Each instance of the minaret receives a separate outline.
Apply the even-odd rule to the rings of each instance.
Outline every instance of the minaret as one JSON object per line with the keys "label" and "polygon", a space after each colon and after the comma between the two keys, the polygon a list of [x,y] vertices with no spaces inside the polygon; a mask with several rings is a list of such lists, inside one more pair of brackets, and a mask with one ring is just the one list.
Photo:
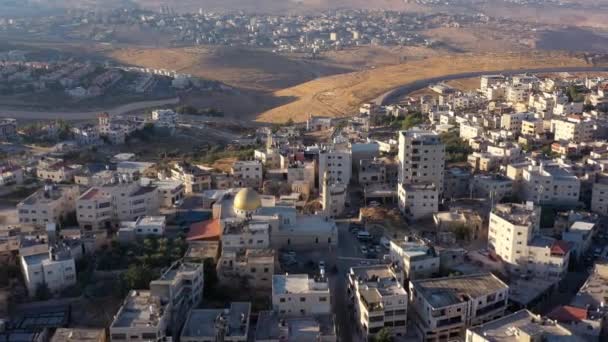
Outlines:
{"label": "minaret", "polygon": [[329,179],[329,175],[328,171],[325,171],[324,173],[322,189],[322,207],[325,213],[325,214],[329,214],[331,200],[330,200]]}
{"label": "minaret", "polygon": [[269,131],[267,136],[266,147],[267,150],[271,150],[273,146],[273,135],[272,131]]}

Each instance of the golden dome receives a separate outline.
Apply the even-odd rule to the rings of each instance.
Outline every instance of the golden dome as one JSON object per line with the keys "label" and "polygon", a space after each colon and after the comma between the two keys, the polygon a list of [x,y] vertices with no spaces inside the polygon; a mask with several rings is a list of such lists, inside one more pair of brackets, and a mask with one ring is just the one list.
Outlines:
{"label": "golden dome", "polygon": [[245,188],[240,190],[235,197],[233,205],[235,209],[243,211],[254,211],[261,206],[261,200],[257,192],[250,188]]}

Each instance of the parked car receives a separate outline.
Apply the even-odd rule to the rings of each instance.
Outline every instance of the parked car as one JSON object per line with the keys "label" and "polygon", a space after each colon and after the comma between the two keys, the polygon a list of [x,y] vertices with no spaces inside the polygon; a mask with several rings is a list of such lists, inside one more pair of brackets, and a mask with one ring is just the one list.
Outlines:
{"label": "parked car", "polygon": [[363,254],[367,254],[368,250],[366,246],[361,246],[361,247],[360,249]]}
{"label": "parked car", "polygon": [[363,231],[359,231],[357,234],[357,239],[359,239],[361,241],[368,241],[372,239],[372,237],[370,233],[364,230]]}

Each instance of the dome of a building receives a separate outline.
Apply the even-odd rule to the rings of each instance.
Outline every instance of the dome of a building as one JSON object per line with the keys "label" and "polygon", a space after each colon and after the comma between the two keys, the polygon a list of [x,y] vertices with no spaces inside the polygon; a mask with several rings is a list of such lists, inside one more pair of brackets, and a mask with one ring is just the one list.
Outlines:
{"label": "dome of a building", "polygon": [[261,200],[257,192],[250,188],[245,188],[240,190],[235,197],[233,205],[235,209],[242,211],[254,211],[258,209],[261,205]]}

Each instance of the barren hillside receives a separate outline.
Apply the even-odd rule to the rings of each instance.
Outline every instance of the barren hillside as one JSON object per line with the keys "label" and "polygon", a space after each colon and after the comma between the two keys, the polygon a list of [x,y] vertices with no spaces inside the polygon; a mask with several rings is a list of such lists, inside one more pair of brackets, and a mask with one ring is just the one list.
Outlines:
{"label": "barren hillside", "polygon": [[353,113],[362,102],[369,101],[391,89],[416,80],[451,74],[457,74],[476,71],[493,71],[534,68],[544,68],[573,66],[586,66],[586,62],[580,58],[561,53],[532,53],[526,54],[515,53],[477,54],[461,54],[449,56],[436,57],[385,67],[322,78],[293,87],[275,92],[274,97],[296,99],[286,104],[261,113],[258,117],[258,121],[271,122],[284,122],[291,118],[296,121],[304,121],[309,114],[335,116],[345,116]]}

